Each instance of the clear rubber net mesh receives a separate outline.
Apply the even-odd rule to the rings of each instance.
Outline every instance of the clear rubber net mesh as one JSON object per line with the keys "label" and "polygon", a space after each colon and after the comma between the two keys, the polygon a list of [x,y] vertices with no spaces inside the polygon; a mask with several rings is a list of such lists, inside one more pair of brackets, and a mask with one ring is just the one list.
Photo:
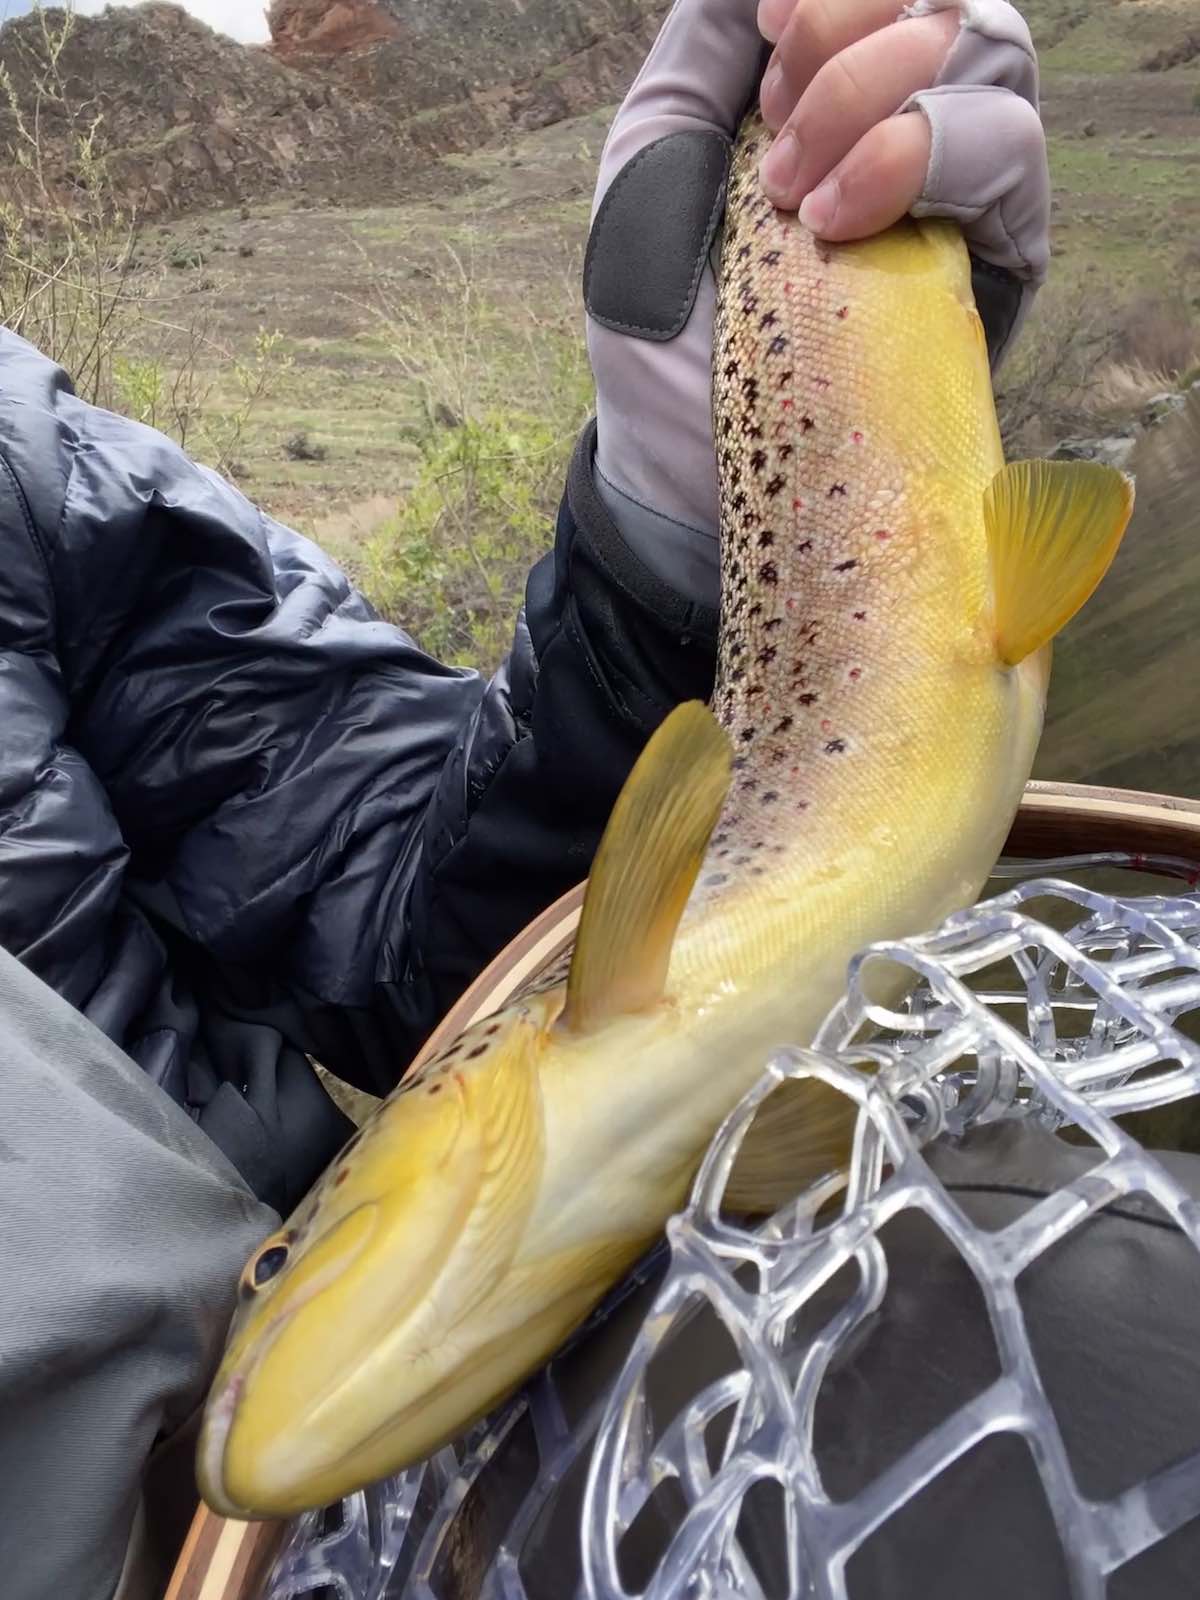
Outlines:
{"label": "clear rubber net mesh", "polygon": [[[1082,1495],[1040,1373],[1016,1285],[1020,1273],[1102,1209],[1140,1195],[1200,1250],[1200,1206],[1113,1118],[1187,1099],[1200,1083],[1200,905],[1185,864],[1093,856],[1003,872],[990,898],[929,936],[872,949],[851,968],[846,995],[811,1048],[782,1050],[715,1139],[685,1212],[671,1222],[666,1241],[529,1387],[453,1449],[330,1510],[297,1520],[262,1593],[266,1600],[335,1595],[338,1599],[689,1600],[697,1596],[833,1600],[854,1592],[846,1572],[863,1544],[982,1441],[1007,1432],[1028,1447],[1061,1548],[1067,1591],[1078,1600],[1101,1600],[1113,1574],[1200,1514],[1200,1445],[1105,1502]],[[979,1287],[996,1359],[993,1379],[849,1497],[830,1494],[814,1444],[814,1412],[825,1376],[867,1324],[887,1292],[889,1267],[882,1229],[916,1209],[949,1239]],[[856,1100],[860,1109],[849,1177],[815,1187],[762,1226],[746,1227],[721,1212],[722,1188],[744,1131],[782,1079],[813,1075]],[[1090,1144],[1094,1163],[994,1232],[979,1228],[926,1161],[931,1141],[999,1120],[1026,1118]],[[871,1004],[872,976],[885,964],[908,968],[915,985],[897,1010]]]}

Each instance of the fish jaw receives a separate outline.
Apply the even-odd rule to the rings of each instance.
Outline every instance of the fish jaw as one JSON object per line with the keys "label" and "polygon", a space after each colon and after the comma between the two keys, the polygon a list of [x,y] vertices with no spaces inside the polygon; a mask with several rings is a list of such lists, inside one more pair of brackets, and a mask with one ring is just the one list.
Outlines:
{"label": "fish jaw", "polygon": [[[425,1454],[438,1407],[425,1403],[470,1363],[484,1309],[518,1249],[540,1182],[543,1134],[537,1062],[562,995],[539,998],[466,1032],[450,1054],[402,1086],[332,1169],[293,1223],[259,1249],[247,1268],[227,1351],[206,1407],[196,1461],[201,1494],[213,1510],[241,1518],[283,1516],[321,1505]],[[255,1292],[255,1265],[285,1240],[290,1252],[285,1268]]]}

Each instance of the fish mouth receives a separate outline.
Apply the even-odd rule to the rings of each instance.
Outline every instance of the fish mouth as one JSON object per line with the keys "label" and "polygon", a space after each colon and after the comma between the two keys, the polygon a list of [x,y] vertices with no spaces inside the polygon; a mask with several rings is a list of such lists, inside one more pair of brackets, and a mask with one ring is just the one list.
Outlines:
{"label": "fish mouth", "polygon": [[245,1386],[245,1377],[234,1376],[206,1407],[197,1448],[196,1472],[198,1485],[204,1500],[211,1510],[222,1517],[240,1520],[253,1520],[253,1514],[229,1499],[224,1490],[224,1458],[235,1411]]}

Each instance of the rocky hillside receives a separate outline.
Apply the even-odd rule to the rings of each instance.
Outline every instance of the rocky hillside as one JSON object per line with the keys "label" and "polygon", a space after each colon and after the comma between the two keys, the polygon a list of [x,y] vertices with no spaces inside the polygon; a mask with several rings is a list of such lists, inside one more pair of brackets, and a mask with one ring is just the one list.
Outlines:
{"label": "rocky hillside", "polygon": [[[587,6],[557,0],[275,0],[270,16],[273,44],[251,49],[214,33],[176,5],[155,1],[135,8],[119,7],[65,25],[64,12],[35,13],[0,25],[0,60],[22,118],[40,125],[44,170],[59,193],[85,181],[80,144],[98,113],[98,142],[119,196],[151,215],[292,193],[318,199],[394,198],[432,180],[424,156],[447,153],[509,129],[547,125],[618,97],[631,78],[662,15],[661,0],[595,0]],[[23,145],[12,106],[0,93],[0,178],[14,171],[13,153]]]}
{"label": "rocky hillside", "polygon": [[667,8],[663,0],[593,0],[586,5],[560,0],[456,0],[435,6],[427,0],[274,0],[269,16],[275,58],[339,82],[398,117],[413,140],[432,151],[460,147],[491,132],[548,125],[620,96],[635,72]]}
{"label": "rocky hillside", "polygon": [[[330,196],[386,181],[397,164],[397,129],[390,115],[339,88],[217,34],[176,5],[153,2],[137,8],[115,7],[98,17],[76,17],[67,28],[63,12],[34,13],[0,26],[0,59],[24,124],[39,127],[40,157],[50,186],[61,195],[90,181],[82,145],[97,117],[95,146],[121,199],[152,215],[288,192]],[[19,135],[12,103],[0,94],[0,148],[10,152],[3,174],[12,181],[14,148],[29,158],[30,146]]]}

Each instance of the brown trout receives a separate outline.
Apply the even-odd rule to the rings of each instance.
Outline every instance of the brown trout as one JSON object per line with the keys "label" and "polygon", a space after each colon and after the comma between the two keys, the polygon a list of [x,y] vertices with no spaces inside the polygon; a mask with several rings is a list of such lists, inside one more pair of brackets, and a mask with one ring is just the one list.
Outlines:
{"label": "brown trout", "polygon": [[[325,1504],[435,1451],[533,1372],[640,1255],[680,1205],[714,1131],[782,1043],[807,1041],[842,992],[849,959],[869,942],[921,932],[975,899],[1003,846],[1040,738],[1051,638],[1089,596],[1113,557],[1133,506],[1129,479],[1092,464],[1003,463],[984,339],[960,231],[951,223],[905,221],[865,244],[824,247],[762,197],[756,174],[765,132],[751,117],[735,146],[724,239],[714,359],[714,411],[722,506],[722,621],[715,707],[682,706],[652,738],[616,805],[593,868],[567,980],[537,985],[398,1087],[292,1220],[252,1258],[199,1443],[199,1483],[210,1507],[236,1517],[282,1515]],[[748,1210],[777,1203],[846,1160],[851,1118],[846,1102],[809,1084],[769,1100],[735,1173],[729,1201]]]}

